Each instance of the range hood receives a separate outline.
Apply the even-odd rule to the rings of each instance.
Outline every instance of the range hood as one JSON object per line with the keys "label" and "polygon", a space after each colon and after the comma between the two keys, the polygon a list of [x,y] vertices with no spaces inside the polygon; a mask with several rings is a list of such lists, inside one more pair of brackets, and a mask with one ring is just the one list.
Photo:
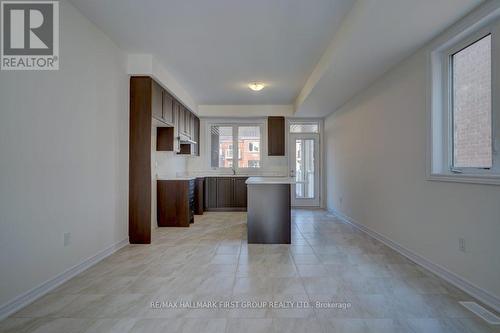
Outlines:
{"label": "range hood", "polygon": [[181,133],[178,138],[181,144],[196,144],[198,143],[192,140],[187,136]]}

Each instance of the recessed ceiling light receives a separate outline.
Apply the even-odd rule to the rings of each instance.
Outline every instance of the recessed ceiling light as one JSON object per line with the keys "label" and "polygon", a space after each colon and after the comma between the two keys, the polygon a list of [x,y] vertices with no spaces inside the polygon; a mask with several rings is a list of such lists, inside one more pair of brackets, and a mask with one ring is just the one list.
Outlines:
{"label": "recessed ceiling light", "polygon": [[255,91],[259,91],[263,89],[266,86],[262,83],[258,82],[253,82],[248,85],[248,86],[251,90]]}

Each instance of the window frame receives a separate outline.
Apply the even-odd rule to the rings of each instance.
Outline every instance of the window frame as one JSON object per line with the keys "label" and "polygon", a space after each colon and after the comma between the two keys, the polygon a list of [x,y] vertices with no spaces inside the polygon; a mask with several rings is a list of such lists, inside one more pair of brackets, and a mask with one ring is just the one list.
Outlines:
{"label": "window frame", "polygon": [[[429,127],[429,135],[427,154],[427,180],[500,185],[500,93],[499,89],[500,77],[500,5],[495,12],[485,8],[483,17],[466,18],[459,22],[447,32],[439,37],[431,44],[429,54],[429,69],[428,101],[429,115],[428,119]],[[471,167],[455,168],[453,164],[453,85],[452,56],[490,34],[491,34],[491,62],[492,69],[491,78],[492,92],[491,105],[492,127],[492,154],[493,166],[489,169]]]}
{"label": "window frame", "polygon": [[[495,101],[494,94],[495,81],[494,76],[496,65],[495,67],[494,37],[498,38],[494,24],[475,32],[459,42],[448,48],[443,54],[444,73],[443,75],[444,107],[447,113],[447,128],[446,132],[448,144],[447,155],[447,162],[450,172],[456,174],[489,175],[498,173],[498,163],[500,163],[498,156],[497,142],[498,128],[496,121],[498,117],[496,115],[497,107]],[[468,167],[454,167],[454,102],[453,97],[454,93],[453,78],[453,56],[480,41],[491,35],[491,118],[492,130],[491,134],[492,156],[492,168]]]}
{"label": "window frame", "polygon": [[[216,121],[207,123],[207,133],[210,133],[211,127],[215,126],[232,127],[233,141],[232,139],[233,167],[216,167],[212,166],[210,158],[208,160],[208,165],[210,169],[214,170],[225,171],[229,171],[234,169],[236,171],[241,171],[249,173],[252,171],[260,171],[263,167],[263,153],[261,148],[258,152],[251,152],[255,154],[259,153],[259,167],[249,168],[251,167],[239,167],[239,161],[241,158],[242,154],[238,143],[239,139],[239,132],[238,134],[239,127],[248,127],[252,126],[259,127],[260,133],[260,142],[259,144],[261,147],[264,139],[264,124],[259,122],[241,122],[237,121],[233,122],[220,122]],[[207,138],[209,153],[211,150],[211,137],[210,134]],[[235,155],[235,146],[238,154],[239,155]],[[238,158],[234,160],[234,156],[238,156]]]}

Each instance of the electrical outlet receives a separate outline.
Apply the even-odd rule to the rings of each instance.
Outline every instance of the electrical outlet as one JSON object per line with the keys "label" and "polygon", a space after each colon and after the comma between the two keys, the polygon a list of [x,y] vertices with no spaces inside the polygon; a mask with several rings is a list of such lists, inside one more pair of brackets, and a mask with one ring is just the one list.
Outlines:
{"label": "electrical outlet", "polygon": [[459,250],[462,252],[466,252],[465,239],[463,238],[459,238]]}
{"label": "electrical outlet", "polygon": [[71,233],[69,232],[65,232],[63,235],[63,244],[65,247],[69,245],[70,245],[71,237]]}

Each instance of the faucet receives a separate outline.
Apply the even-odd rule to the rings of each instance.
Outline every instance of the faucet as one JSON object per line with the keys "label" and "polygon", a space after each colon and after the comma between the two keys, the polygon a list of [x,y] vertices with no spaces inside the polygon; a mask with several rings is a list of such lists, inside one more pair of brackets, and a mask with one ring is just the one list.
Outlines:
{"label": "faucet", "polygon": [[231,168],[234,176],[235,174],[236,176],[236,170],[233,165],[232,167],[231,165]]}

